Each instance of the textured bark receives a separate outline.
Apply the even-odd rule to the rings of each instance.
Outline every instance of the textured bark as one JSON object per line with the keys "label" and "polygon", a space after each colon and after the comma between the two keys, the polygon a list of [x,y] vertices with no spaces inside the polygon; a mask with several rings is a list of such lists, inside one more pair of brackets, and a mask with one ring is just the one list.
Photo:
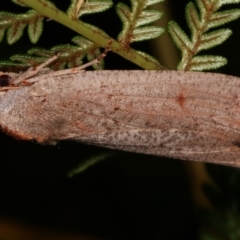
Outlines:
{"label": "textured bark", "polygon": [[25,140],[35,140],[40,143],[53,144],[57,141],[69,139],[95,145],[135,152],[164,156],[187,160],[192,160],[217,163],[240,167],[240,78],[218,74],[171,71],[88,71],[55,76],[51,73],[29,79],[33,82],[37,81],[32,85],[9,90],[0,94],[0,125],[2,130],[18,139]]}

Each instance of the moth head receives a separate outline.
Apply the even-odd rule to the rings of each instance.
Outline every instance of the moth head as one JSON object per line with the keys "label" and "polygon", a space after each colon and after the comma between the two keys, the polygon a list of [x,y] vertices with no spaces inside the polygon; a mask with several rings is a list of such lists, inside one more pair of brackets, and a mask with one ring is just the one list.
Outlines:
{"label": "moth head", "polygon": [[10,76],[6,74],[2,74],[1,76],[0,74],[0,86],[1,88],[4,87],[11,85],[10,84],[11,77]]}

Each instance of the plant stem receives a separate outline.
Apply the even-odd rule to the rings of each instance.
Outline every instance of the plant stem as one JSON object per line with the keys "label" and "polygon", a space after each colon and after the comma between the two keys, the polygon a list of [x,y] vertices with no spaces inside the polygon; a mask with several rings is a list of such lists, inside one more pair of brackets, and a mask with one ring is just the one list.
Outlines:
{"label": "plant stem", "polygon": [[[86,24],[79,20],[72,19],[66,14],[53,6],[47,4],[46,0],[21,0],[21,2],[34,9],[41,14],[60,23],[69,28],[73,30],[102,47],[105,48],[111,39],[111,38],[101,33],[101,31],[95,31],[86,25]],[[124,48],[120,43],[115,40],[112,40],[111,49],[114,52],[128,60],[147,70],[154,70],[167,69],[160,64],[158,64],[150,58],[141,55],[134,50],[130,48]]]}

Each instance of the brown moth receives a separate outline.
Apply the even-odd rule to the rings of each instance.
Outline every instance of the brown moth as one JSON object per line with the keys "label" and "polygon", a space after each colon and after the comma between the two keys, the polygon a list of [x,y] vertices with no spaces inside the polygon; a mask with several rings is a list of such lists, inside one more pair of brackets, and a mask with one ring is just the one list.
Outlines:
{"label": "brown moth", "polygon": [[240,167],[240,78],[220,74],[172,71],[83,71],[63,74],[48,73],[28,79],[34,84],[13,89],[0,93],[0,126],[3,131],[21,140],[35,140],[40,143],[51,144],[61,140],[73,140],[95,145],[134,152],[164,156],[180,159],[217,163]]}

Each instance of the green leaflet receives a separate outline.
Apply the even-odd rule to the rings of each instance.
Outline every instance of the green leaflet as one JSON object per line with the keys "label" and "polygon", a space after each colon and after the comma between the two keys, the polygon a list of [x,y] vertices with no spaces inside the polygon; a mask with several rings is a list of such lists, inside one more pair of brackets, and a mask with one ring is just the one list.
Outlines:
{"label": "green leaflet", "polygon": [[94,156],[90,158],[89,158],[82,163],[81,163],[73,169],[68,173],[68,177],[74,177],[76,175],[81,173],[89,168],[94,165],[101,161],[102,161],[110,157],[111,157],[117,153],[114,152],[105,152]]}
{"label": "green leaflet", "polygon": [[81,6],[78,6],[78,0],[71,0],[71,3],[67,11],[68,16],[69,16],[74,19],[74,18],[78,18],[83,15],[86,14],[91,14],[99,12],[102,12],[112,7],[113,4],[111,0],[91,0],[83,1]]}
{"label": "green leaflet", "polygon": [[156,26],[144,26],[146,27],[141,27],[136,29],[133,31],[132,42],[139,41],[141,41],[149,39],[156,38],[163,34],[164,33],[164,29],[162,28],[158,29],[160,28]]}
{"label": "green leaflet", "polygon": [[155,10],[151,10],[145,9],[149,6],[158,3],[163,2],[163,0],[141,0],[135,1],[137,0],[131,0],[132,9],[131,9],[126,5],[122,3],[119,3],[116,8],[117,13],[119,16],[123,24],[123,28],[118,37],[118,39],[125,47],[129,46],[131,42],[141,41],[158,37],[164,33],[164,29],[160,27],[154,26],[146,26],[146,25],[154,22],[159,19],[163,16],[163,12]]}
{"label": "green leaflet", "polygon": [[220,30],[212,31],[212,32],[204,34],[202,37],[201,41],[201,45],[198,48],[196,52],[200,52],[199,51],[208,49],[216,46],[221,44],[228,39],[228,38],[232,33],[233,32],[229,29],[222,29]]}
{"label": "green leaflet", "polygon": [[7,34],[7,41],[9,44],[13,44],[14,43],[18,40],[20,39],[23,34],[24,29],[27,24],[25,23],[17,22],[19,23],[14,24],[8,29]]}
{"label": "green leaflet", "polygon": [[225,24],[232,21],[236,20],[240,15],[240,10],[238,9],[232,9],[234,10],[230,10],[218,12],[213,15],[210,20],[211,20],[208,25],[207,30],[209,30],[211,28],[217,27]]}
{"label": "green leaflet", "polygon": [[202,71],[202,69],[208,70],[215,69],[216,69],[225,65],[226,63],[227,65],[227,59],[223,57],[219,56],[203,55],[205,56],[197,56],[193,57],[192,61],[191,62],[191,70],[194,71]]}
{"label": "green leaflet", "polygon": [[43,23],[44,17],[39,16],[39,17],[36,18],[29,22],[28,27],[28,31],[29,37],[32,43],[37,43],[37,42],[39,39],[42,33],[43,29]]}
{"label": "green leaflet", "polygon": [[7,40],[8,44],[12,44],[19,40],[23,34],[25,28],[28,24],[28,31],[29,37],[32,43],[36,43],[39,39],[42,33],[43,25],[43,17],[34,10],[29,10],[29,11],[23,14],[15,14],[7,12],[0,12],[0,41],[2,40],[7,29]]}
{"label": "green leaflet", "polygon": [[196,0],[199,12],[197,10],[196,5],[192,2],[189,3],[186,8],[186,16],[187,22],[191,32],[191,36],[189,38],[187,35],[176,22],[172,21],[168,24],[168,30],[173,40],[182,53],[182,58],[178,66],[178,70],[191,70],[198,71],[209,70],[224,66],[227,62],[225,58],[218,56],[208,56],[208,55],[197,57],[196,56],[200,51],[209,49],[219,45],[226,41],[231,34],[232,33],[230,29],[220,29],[212,32],[208,32],[211,28],[218,27],[236,19],[240,17],[240,9],[235,9],[224,11],[218,11],[221,6],[227,4],[239,3],[240,0]]}

